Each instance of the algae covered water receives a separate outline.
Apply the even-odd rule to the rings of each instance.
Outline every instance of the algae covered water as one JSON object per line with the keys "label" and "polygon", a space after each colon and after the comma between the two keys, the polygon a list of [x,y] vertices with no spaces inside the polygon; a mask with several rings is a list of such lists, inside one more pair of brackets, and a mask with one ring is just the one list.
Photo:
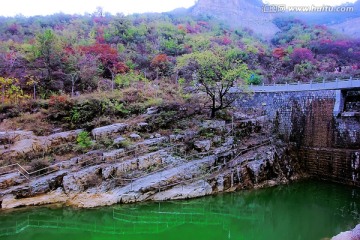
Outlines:
{"label": "algae covered water", "polygon": [[177,201],[123,205],[92,209],[79,209],[56,207],[38,207],[0,212],[0,239],[11,240],[15,239],[24,240],[32,239],[37,240],[63,239],[92,240],[115,239],[130,240],[163,240],[173,239],[220,240],[225,239],[252,240],[318,240],[330,237],[353,227],[360,222],[360,189],[345,186],[336,184],[313,181],[307,181],[266,189],[224,194],[185,201]]}

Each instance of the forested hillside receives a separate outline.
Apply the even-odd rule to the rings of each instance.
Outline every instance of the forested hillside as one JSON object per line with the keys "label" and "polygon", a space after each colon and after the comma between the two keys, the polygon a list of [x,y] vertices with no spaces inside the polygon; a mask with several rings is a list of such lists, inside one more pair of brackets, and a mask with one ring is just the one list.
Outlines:
{"label": "forested hillside", "polygon": [[[264,83],[279,83],[316,80],[340,77],[359,76],[360,41],[345,38],[333,33],[324,26],[310,25],[295,19],[275,19],[274,23],[281,31],[270,41],[263,41],[249,29],[234,28],[209,17],[200,16],[194,17],[178,14],[146,14],[125,16],[103,13],[102,8],[94,13],[86,15],[74,15],[58,14],[47,16],[0,18],[0,73],[1,99],[2,103],[18,101],[22,98],[45,99],[60,93],[66,93],[71,95],[124,88],[139,82],[166,82],[174,84],[190,84],[197,79],[196,75],[201,63],[195,61],[199,53],[211,53],[212,57],[222,61],[223,58],[230,59],[233,63],[246,65],[249,77],[241,80],[247,83],[259,84]],[[184,64],[185,59],[193,59],[188,64]]]}

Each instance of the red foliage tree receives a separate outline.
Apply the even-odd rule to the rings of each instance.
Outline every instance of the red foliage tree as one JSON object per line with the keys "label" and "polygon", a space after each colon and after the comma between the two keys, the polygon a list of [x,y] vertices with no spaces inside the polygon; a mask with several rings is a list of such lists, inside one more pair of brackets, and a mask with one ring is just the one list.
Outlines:
{"label": "red foliage tree", "polygon": [[273,51],[272,55],[277,58],[283,58],[286,54],[285,50],[282,48],[275,48]]}
{"label": "red foliage tree", "polygon": [[167,75],[168,72],[170,67],[170,61],[169,57],[165,54],[159,54],[154,57],[151,62],[151,67],[155,69],[157,74],[157,79],[159,76],[160,75]]}
{"label": "red foliage tree", "polygon": [[296,48],[290,56],[291,59],[294,64],[298,64],[304,61],[314,61],[314,57],[312,52],[309,49],[305,48]]}

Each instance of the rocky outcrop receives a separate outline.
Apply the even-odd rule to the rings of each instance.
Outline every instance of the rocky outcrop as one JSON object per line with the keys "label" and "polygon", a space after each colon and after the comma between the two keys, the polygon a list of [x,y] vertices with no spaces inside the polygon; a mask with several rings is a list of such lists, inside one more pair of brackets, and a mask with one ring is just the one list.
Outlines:
{"label": "rocky outcrop", "polygon": [[2,201],[2,208],[10,208],[22,206],[37,205],[52,203],[60,203],[80,207],[92,207],[110,205],[118,203],[130,203],[148,200],[165,201],[163,200],[193,198],[221,192],[269,186],[287,182],[298,178],[301,174],[296,162],[292,162],[287,159],[284,149],[269,145],[261,147],[255,151],[250,151],[234,159],[228,158],[228,154],[232,154],[232,148],[228,146],[215,149],[216,155],[211,156],[189,162],[179,157],[175,157],[166,151],[162,150],[127,159],[118,158],[115,163],[106,161],[102,163],[76,170],[76,163],[80,161],[81,157],[69,160],[69,164],[58,164],[63,170],[38,178],[32,179],[28,182],[14,182],[15,176],[3,176],[4,182],[0,182],[5,189],[0,193],[0,201]]}
{"label": "rocky outcrop", "polygon": [[92,133],[92,135],[95,139],[98,138],[102,137],[109,136],[116,133],[121,133],[125,131],[127,129],[128,125],[123,123],[117,123],[115,124],[114,124],[97,128],[93,129],[91,133]]}
{"label": "rocky outcrop", "polygon": [[353,228],[355,229],[349,231],[343,232],[332,238],[330,239],[333,240],[359,240],[360,238],[360,224]]}
{"label": "rocky outcrop", "polygon": [[205,140],[201,141],[198,141],[194,142],[194,146],[196,150],[203,152],[209,151],[211,147],[211,141],[209,140]]}
{"label": "rocky outcrop", "polygon": [[37,154],[41,152],[50,150],[55,147],[57,147],[62,144],[75,141],[77,136],[83,130],[72,130],[74,131],[63,132],[54,134],[47,136],[36,136],[30,131],[20,131],[4,132],[0,132],[0,143],[11,143],[6,145],[7,147],[2,150],[0,150],[0,154],[4,159],[9,158],[13,158],[15,159],[23,157],[30,154]]}

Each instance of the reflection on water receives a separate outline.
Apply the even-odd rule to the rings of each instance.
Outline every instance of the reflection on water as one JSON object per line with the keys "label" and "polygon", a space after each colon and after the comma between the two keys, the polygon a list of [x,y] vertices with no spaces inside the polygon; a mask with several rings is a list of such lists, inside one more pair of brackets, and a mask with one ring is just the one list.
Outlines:
{"label": "reflection on water", "polygon": [[360,190],[340,185],[320,182],[303,182],[288,186],[284,186],[268,189],[219,195],[187,201],[176,201],[157,203],[150,203],[131,205],[120,205],[112,207],[85,210],[66,208],[33,208],[8,212],[1,212],[0,219],[1,223],[0,232],[0,239],[63,239],[65,235],[73,239],[182,239],[186,238],[191,239],[275,239],[279,240],[298,239],[308,240],[329,237],[353,227],[360,222],[360,197]]}

